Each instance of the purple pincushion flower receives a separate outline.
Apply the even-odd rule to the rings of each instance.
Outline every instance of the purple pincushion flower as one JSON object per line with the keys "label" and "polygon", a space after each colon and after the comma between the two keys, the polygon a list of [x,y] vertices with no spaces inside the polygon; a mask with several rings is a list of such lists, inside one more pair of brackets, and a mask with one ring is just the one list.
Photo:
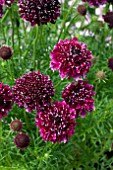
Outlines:
{"label": "purple pincushion flower", "polygon": [[53,50],[50,55],[51,61],[50,66],[53,71],[55,70],[59,70],[59,72],[61,79],[64,79],[66,76],[67,75],[69,79],[72,77],[77,80],[77,79],[81,79],[81,77],[85,77],[85,73],[88,73],[90,68],[92,64],[90,60],[92,57],[91,51],[87,50],[87,45],[78,41],[76,37],[72,38],[74,39],[68,40],[69,39],[64,40],[60,40],[55,46]]}
{"label": "purple pincushion flower", "polygon": [[74,132],[74,130],[76,123],[74,119],[76,115],[76,114],[75,110],[70,108],[65,102],[66,101],[62,101],[60,102],[56,101],[49,107],[42,111],[37,113],[36,120],[36,126],[39,127],[40,130],[39,131],[41,135],[42,138],[46,141],[52,141],[52,143],[60,142],[64,142],[65,143]]}
{"label": "purple pincushion flower", "polygon": [[0,4],[3,5],[11,6],[11,3],[15,2],[13,1],[15,0],[0,0]]}
{"label": "purple pincushion flower", "polygon": [[93,87],[92,85],[88,84],[87,85],[87,81],[80,80],[77,82],[72,82],[72,83],[67,85],[64,89],[62,93],[62,96],[65,101],[70,107],[75,109],[77,113],[77,117],[79,113],[81,117],[84,117],[86,114],[86,112],[90,112],[94,110],[95,108],[93,104],[94,100],[93,98],[92,100],[92,96],[96,94],[96,93],[92,91]]}
{"label": "purple pincushion flower", "polygon": [[12,92],[9,86],[8,85],[4,85],[4,84],[0,82],[0,119],[1,121],[2,117],[6,117],[9,110],[10,111],[12,107],[11,101],[12,103]]}
{"label": "purple pincushion flower", "polygon": [[83,2],[87,2],[88,3],[92,6],[99,7],[99,6],[104,4],[107,3],[107,0],[82,0]]}
{"label": "purple pincushion flower", "polygon": [[37,24],[40,26],[40,24],[47,24],[48,22],[55,23],[55,21],[60,15],[60,4],[58,0],[19,0],[18,3],[19,9],[19,13],[21,17],[22,18],[23,18],[31,23],[31,26],[33,26]]}
{"label": "purple pincushion flower", "polygon": [[14,95],[13,99],[15,103],[19,105],[20,107],[24,107],[25,108],[27,112],[32,112],[30,111],[36,110],[43,109],[44,106],[46,106],[50,105],[51,99],[51,98],[54,94],[54,90],[52,81],[50,80],[49,76],[46,76],[40,73],[40,71],[36,72],[35,71],[28,73],[24,74],[21,78],[17,79],[16,80],[16,85],[14,85],[12,89],[14,94]]}

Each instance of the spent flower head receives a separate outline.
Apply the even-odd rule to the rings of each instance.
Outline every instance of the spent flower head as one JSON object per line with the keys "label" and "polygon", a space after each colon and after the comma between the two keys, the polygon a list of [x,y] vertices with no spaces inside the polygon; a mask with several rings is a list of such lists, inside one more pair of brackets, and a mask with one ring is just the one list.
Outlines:
{"label": "spent flower head", "polygon": [[42,138],[46,141],[52,141],[54,143],[59,142],[63,142],[65,143],[70,137],[74,132],[74,128],[76,124],[75,120],[74,119],[76,115],[76,114],[75,110],[70,108],[65,102],[66,101],[62,101],[60,102],[56,101],[48,108],[44,108],[46,109],[42,111],[37,113],[36,120],[36,126],[40,129],[39,131],[40,133]]}
{"label": "spent flower head", "polygon": [[106,77],[106,76],[105,72],[101,71],[99,71],[96,73],[96,77],[100,80],[104,80]]}
{"label": "spent flower head", "polygon": [[12,122],[11,120],[10,126],[11,130],[15,131],[16,132],[21,132],[22,128],[22,121],[18,120],[13,120]]}

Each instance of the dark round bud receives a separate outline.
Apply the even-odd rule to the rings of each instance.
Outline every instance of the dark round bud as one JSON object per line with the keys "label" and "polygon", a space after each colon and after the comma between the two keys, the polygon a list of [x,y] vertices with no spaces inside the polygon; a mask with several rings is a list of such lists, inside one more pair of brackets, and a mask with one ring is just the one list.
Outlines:
{"label": "dark round bud", "polygon": [[22,122],[19,120],[13,120],[10,124],[10,128],[14,131],[18,131],[19,132],[20,131],[21,133],[22,127]]}
{"label": "dark round bud", "polygon": [[22,134],[24,133],[20,134],[17,134],[14,139],[14,142],[17,147],[21,149],[27,148],[29,146],[30,140],[29,136],[26,134]]}
{"label": "dark round bud", "polygon": [[78,13],[83,16],[85,16],[87,12],[87,9],[85,5],[79,5],[77,8]]}
{"label": "dark round bud", "polygon": [[113,12],[109,12],[105,15],[103,15],[104,20],[107,24],[108,23],[109,28],[113,28]]}
{"label": "dark round bud", "polygon": [[4,60],[10,59],[12,56],[12,51],[11,47],[3,46],[0,48],[0,57]]}
{"label": "dark round bud", "polygon": [[96,74],[97,78],[100,80],[104,80],[106,76],[104,72],[102,71],[98,71]]}
{"label": "dark round bud", "polygon": [[108,66],[113,72],[113,57],[111,58],[109,58],[108,61]]}

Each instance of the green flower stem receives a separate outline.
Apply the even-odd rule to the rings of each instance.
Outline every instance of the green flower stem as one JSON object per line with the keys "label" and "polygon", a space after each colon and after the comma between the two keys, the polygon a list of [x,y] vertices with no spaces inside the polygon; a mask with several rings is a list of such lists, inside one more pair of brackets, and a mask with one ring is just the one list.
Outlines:
{"label": "green flower stem", "polygon": [[[38,36],[38,26],[36,24],[35,29],[35,31],[36,35],[34,40],[33,43],[33,57],[34,55],[33,63],[33,67],[35,70],[36,62],[36,48]],[[39,62],[39,61],[38,60],[38,62]]]}
{"label": "green flower stem", "polygon": [[27,115],[25,109],[24,112],[24,116],[27,129],[29,129],[29,123]]}
{"label": "green flower stem", "polygon": [[67,27],[64,31],[63,40],[67,34],[70,27],[78,16],[80,15],[78,14],[76,14],[71,20],[68,26]]}
{"label": "green flower stem", "polygon": [[[12,66],[13,66],[13,62],[10,60],[6,60],[7,65],[9,69],[10,74],[12,82],[13,85],[14,81],[14,66],[12,69],[11,65],[11,61],[12,62]],[[12,71],[13,69],[13,73]]]}
{"label": "green flower stem", "polygon": [[2,142],[7,140],[7,139],[10,135],[12,132],[11,130],[10,130],[6,137],[2,138],[1,137]]}
{"label": "green flower stem", "polygon": [[2,138],[2,121],[0,121],[0,142]]}
{"label": "green flower stem", "polygon": [[13,16],[13,12],[11,7],[10,10],[10,15],[12,27],[12,37],[11,35],[12,41],[12,45],[14,51],[14,27]]}
{"label": "green flower stem", "polygon": [[61,80],[59,81],[58,82],[54,87],[55,88],[63,81]]}
{"label": "green flower stem", "polygon": [[21,46],[20,34],[18,25],[16,23],[17,28],[17,32],[18,42],[18,48],[19,54],[21,57],[21,53],[20,44]]}
{"label": "green flower stem", "polygon": [[1,20],[2,24],[4,22],[7,17],[9,12],[9,7],[3,16]]}
{"label": "green flower stem", "polygon": [[64,18],[63,23],[61,28],[60,33],[58,37],[58,42],[61,37],[63,30],[64,30],[66,21],[68,17],[71,13],[73,9],[73,7],[77,4],[78,0],[76,0],[72,5],[69,10],[67,14]]}
{"label": "green flower stem", "polygon": [[2,34],[3,34],[4,41],[6,44],[6,38],[4,28],[2,21],[1,20],[0,26],[1,25]]}
{"label": "green flower stem", "polygon": [[23,19],[22,22],[22,27],[24,32],[24,36],[26,44],[27,44],[27,41],[28,37],[26,31],[25,23]]}

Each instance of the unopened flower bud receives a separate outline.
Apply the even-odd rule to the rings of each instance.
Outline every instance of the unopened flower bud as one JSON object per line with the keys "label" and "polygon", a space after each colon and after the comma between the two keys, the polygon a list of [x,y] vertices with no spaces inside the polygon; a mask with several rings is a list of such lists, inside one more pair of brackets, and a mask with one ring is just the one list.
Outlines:
{"label": "unopened flower bud", "polygon": [[113,72],[113,57],[111,58],[109,58],[108,61],[108,66]]}
{"label": "unopened flower bud", "polygon": [[3,46],[0,48],[0,57],[4,60],[10,59],[12,56],[12,51],[11,47]]}
{"label": "unopened flower bud", "polygon": [[79,5],[77,8],[78,13],[83,16],[85,16],[87,12],[87,9],[85,5]]}
{"label": "unopened flower bud", "polygon": [[21,133],[23,134],[17,134],[14,139],[14,142],[17,147],[21,149],[27,148],[29,146],[30,140],[29,136],[27,134]]}

